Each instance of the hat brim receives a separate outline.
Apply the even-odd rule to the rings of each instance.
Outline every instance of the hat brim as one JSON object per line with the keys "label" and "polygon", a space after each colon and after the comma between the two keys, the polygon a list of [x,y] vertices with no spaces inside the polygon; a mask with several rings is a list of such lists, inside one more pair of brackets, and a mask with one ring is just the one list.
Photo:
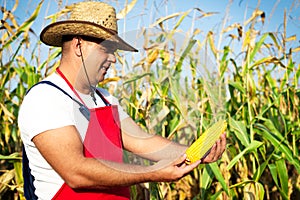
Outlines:
{"label": "hat brim", "polygon": [[115,31],[106,28],[97,24],[91,22],[74,20],[65,20],[67,21],[56,22],[47,26],[43,30],[40,35],[40,40],[47,45],[59,47],[62,47],[62,35],[70,35],[87,36],[107,40],[115,42],[117,49],[121,50],[128,51],[138,52],[138,50],[133,47],[120,38]]}

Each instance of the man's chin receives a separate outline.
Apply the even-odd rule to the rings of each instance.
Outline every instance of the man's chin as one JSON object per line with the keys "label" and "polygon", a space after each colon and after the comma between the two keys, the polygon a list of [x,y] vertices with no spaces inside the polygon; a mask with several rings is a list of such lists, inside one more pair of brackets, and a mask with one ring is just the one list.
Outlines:
{"label": "man's chin", "polygon": [[100,78],[98,82],[98,84],[105,80],[104,76],[103,78]]}

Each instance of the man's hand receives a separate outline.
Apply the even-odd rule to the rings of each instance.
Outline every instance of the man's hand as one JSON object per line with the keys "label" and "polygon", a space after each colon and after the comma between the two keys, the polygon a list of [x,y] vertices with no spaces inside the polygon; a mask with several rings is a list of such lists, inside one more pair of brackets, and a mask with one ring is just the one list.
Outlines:
{"label": "man's hand", "polygon": [[151,181],[158,182],[169,182],[176,181],[180,179],[186,175],[199,165],[201,162],[200,160],[193,163],[189,165],[185,163],[186,157],[186,155],[184,154],[174,161],[175,160],[162,160],[158,162],[154,165],[150,167],[153,174]]}
{"label": "man's hand", "polygon": [[226,133],[223,133],[220,138],[221,139],[217,141],[211,149],[209,154],[203,158],[201,159],[201,163],[209,163],[214,162],[218,160],[222,157],[222,155],[226,148]]}

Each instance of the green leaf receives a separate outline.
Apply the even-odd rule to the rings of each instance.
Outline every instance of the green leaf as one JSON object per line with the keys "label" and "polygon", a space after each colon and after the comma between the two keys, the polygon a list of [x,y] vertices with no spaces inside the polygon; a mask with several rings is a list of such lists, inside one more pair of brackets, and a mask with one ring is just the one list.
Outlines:
{"label": "green leaf", "polygon": [[267,80],[267,84],[268,83],[270,88],[277,88],[277,84],[276,79],[273,78],[271,72],[267,72],[265,75],[265,80]]}
{"label": "green leaf", "polygon": [[220,199],[221,198],[217,198],[221,195],[222,191],[223,190],[219,190],[219,191],[212,195],[209,199],[212,200]]}
{"label": "green leaf", "polygon": [[236,136],[242,144],[242,145],[246,147],[249,146],[250,142],[249,135],[247,133],[246,127],[244,123],[241,121],[237,121],[230,117],[229,120],[229,125],[231,129],[233,129],[234,132]]}
{"label": "green leaf", "polygon": [[238,90],[242,93],[245,94],[246,92],[245,93],[245,89],[242,85],[241,82],[239,82],[229,81],[229,85],[230,85]]}
{"label": "green leaf", "polygon": [[269,164],[268,166],[270,170],[271,175],[280,193],[283,198],[283,199],[287,200],[289,199],[287,194],[286,196],[286,193],[284,193],[278,182],[278,172],[280,173],[278,168],[277,168],[275,164]]}
{"label": "green leaf", "polygon": [[[258,165],[258,168],[257,168],[253,177],[254,181],[260,181],[258,180],[262,177],[261,176],[263,173],[268,164],[268,162],[263,162],[262,164]],[[270,156],[269,158],[271,158]]]}
{"label": "green leaf", "polygon": [[263,142],[258,142],[260,141],[253,140],[245,149],[232,159],[230,163],[228,164],[227,169],[228,170],[229,170],[235,165],[237,161],[247,153],[250,153],[248,152],[254,151],[262,145],[263,145]]}
{"label": "green leaf", "polygon": [[273,179],[273,180],[278,187],[279,183],[278,185],[277,169],[275,164],[269,164],[268,166],[272,177]]}
{"label": "green leaf", "polygon": [[287,171],[288,171],[286,167],[286,164],[284,159],[280,159],[280,160],[275,161],[278,172],[280,182],[282,190],[287,197],[288,195],[288,189],[289,191],[288,184],[288,176]]}
{"label": "green leaf", "polygon": [[203,188],[205,190],[210,187],[211,183],[213,179],[213,173],[211,169],[208,165],[205,165],[200,181],[201,181],[201,186],[200,184],[201,188]]}
{"label": "green leaf", "polygon": [[135,81],[140,79],[146,76],[150,76],[153,74],[151,73],[143,73],[145,74],[137,75],[131,78],[123,83],[124,85],[128,84],[132,82],[136,82]]}
{"label": "green leaf", "polygon": [[258,198],[261,200],[264,200],[264,196],[265,192],[264,186],[259,182],[255,182],[255,185],[257,189],[258,194]]}
{"label": "green leaf", "polygon": [[250,55],[249,63],[252,63],[254,58],[254,57],[260,49],[260,48],[264,42],[267,37],[268,35],[269,37],[269,33],[265,33],[255,45],[253,50]]}
{"label": "green leaf", "polygon": [[182,65],[183,61],[191,50],[194,45],[196,42],[196,40],[192,39],[190,39],[190,40],[187,47],[185,49],[180,57],[180,58],[175,67],[175,73],[181,72],[182,68]]}
{"label": "green leaf", "polygon": [[[278,131],[274,124],[272,120],[264,118],[265,117],[256,117],[259,119],[264,121],[264,122],[263,126],[268,129],[270,133],[274,134],[278,140],[279,140],[284,143],[287,144],[288,144],[288,141],[287,140],[282,133]],[[258,123],[259,126],[262,124]]]}
{"label": "green leaf", "polygon": [[48,65],[49,61],[52,61],[56,58],[61,54],[61,48],[56,48],[54,52],[49,56],[47,60],[46,60],[39,66],[38,67],[37,71],[41,71],[46,65],[47,63]]}
{"label": "green leaf", "polygon": [[220,77],[223,77],[225,72],[226,72],[226,70],[228,66],[228,62],[227,58],[230,52],[230,47],[228,46],[224,46],[224,52],[221,60],[220,67]]}
{"label": "green leaf", "polygon": [[15,176],[16,181],[18,185],[21,185],[23,182],[22,167],[22,163],[20,159],[18,162],[14,162]]}
{"label": "green leaf", "polygon": [[177,22],[173,29],[174,30],[176,30],[180,25],[184,19],[191,11],[192,10],[189,10],[183,13],[183,14]]}
{"label": "green leaf", "polygon": [[229,194],[229,192],[228,187],[222,174],[221,171],[218,166],[216,162],[212,163],[210,163],[209,166],[213,172],[215,176],[222,186],[223,190],[225,191],[228,196]]}
{"label": "green leaf", "polygon": [[22,156],[20,156],[20,153],[16,152],[11,154],[6,156],[7,155],[0,155],[0,160],[21,160],[22,158]]}
{"label": "green leaf", "polygon": [[16,31],[3,45],[2,49],[4,49],[8,47],[14,40],[18,39],[19,36],[24,32],[29,30],[34,21],[38,15],[40,11],[41,6],[42,6],[43,1],[41,1],[28,20],[25,21]]}
{"label": "green leaf", "polygon": [[282,139],[283,140],[278,139],[277,135],[276,135],[268,130],[268,128],[261,124],[257,123],[254,126],[254,130],[255,128],[258,132],[258,134],[261,130],[263,133],[261,133],[262,137],[264,138],[272,144],[272,145],[283,153],[288,161],[295,166],[295,167],[299,174],[300,172],[300,167],[299,158],[294,157],[293,154],[292,150],[286,145],[282,143],[286,140],[285,139],[281,137]]}

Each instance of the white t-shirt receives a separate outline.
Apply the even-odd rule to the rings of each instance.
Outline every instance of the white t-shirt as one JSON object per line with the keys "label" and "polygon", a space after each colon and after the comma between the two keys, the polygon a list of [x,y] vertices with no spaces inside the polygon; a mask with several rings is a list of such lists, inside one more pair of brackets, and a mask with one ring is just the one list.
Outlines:
{"label": "white t-shirt", "polygon": [[[62,179],[52,168],[39,152],[32,141],[33,137],[45,131],[71,125],[75,125],[83,142],[88,125],[88,122],[84,116],[79,112],[79,105],[66,95],[56,88],[47,84],[39,84],[31,89],[29,93],[25,97],[19,110],[18,123],[20,130],[22,140],[24,144],[32,174],[35,178],[34,185],[36,190],[35,193],[39,199],[43,199],[47,200],[52,198],[64,183]],[[63,79],[55,73],[52,74],[44,80],[50,81],[60,87],[75,99],[79,100]],[[103,96],[113,105],[118,105],[120,120],[127,118],[128,116],[121,107],[117,99],[111,95],[104,89],[100,89]],[[88,108],[103,107],[104,103],[100,97],[96,94],[95,95],[97,104],[96,106],[90,95],[82,94],[78,93]]]}

